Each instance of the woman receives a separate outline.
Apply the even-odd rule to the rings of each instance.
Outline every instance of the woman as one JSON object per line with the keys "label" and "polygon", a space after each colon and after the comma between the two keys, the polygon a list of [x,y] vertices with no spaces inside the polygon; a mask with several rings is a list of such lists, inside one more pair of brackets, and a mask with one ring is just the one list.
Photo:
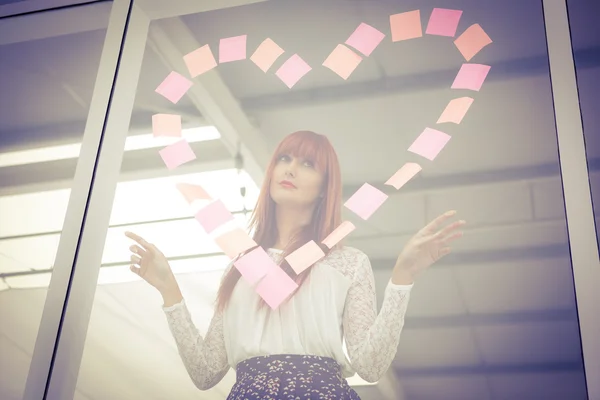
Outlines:
{"label": "woman", "polygon": [[[415,235],[400,253],[387,286],[381,311],[377,316],[374,277],[368,257],[359,250],[339,244],[329,250],[324,247],[327,256],[297,276],[283,258],[310,240],[319,243],[341,223],[342,188],[339,163],[335,151],[326,137],[309,131],[300,131],[287,136],[278,146],[269,165],[251,221],[255,242],[299,284],[299,288],[277,310],[271,310],[231,264],[226,269],[218,294],[215,312],[205,337],[201,336],[194,324],[166,258],[156,247],[133,233],[125,233],[139,244],[131,246],[132,270],[161,292],[164,302],[164,310],[183,362],[193,382],[201,390],[210,389],[222,379],[231,367],[235,368],[237,379],[227,399],[360,399],[345,379],[355,373],[370,383],[379,380],[388,369],[396,354],[413,280],[422,271],[450,251],[448,244],[462,234],[456,230],[465,223],[461,220],[441,229],[442,224],[456,213],[450,212],[439,217]],[[349,358],[343,353],[344,340]]]}

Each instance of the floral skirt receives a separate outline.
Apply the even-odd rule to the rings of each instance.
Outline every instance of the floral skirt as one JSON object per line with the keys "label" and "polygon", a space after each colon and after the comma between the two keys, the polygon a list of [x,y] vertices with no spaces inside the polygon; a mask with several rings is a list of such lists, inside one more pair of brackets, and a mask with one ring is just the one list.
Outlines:
{"label": "floral skirt", "polygon": [[237,364],[236,371],[236,382],[226,400],[262,400],[311,399],[360,400],[359,396],[348,384],[346,380],[342,375],[340,366],[333,358],[307,355],[291,355],[284,354],[255,357],[245,360]]}

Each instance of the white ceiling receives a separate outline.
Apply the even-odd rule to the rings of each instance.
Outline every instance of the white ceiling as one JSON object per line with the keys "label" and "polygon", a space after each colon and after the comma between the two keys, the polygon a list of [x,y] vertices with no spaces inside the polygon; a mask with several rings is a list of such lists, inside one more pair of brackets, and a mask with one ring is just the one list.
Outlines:
{"label": "white ceiling", "polygon": [[[437,214],[454,207],[469,224],[453,254],[422,277],[415,286],[397,358],[389,377],[393,389],[389,398],[413,400],[458,399],[585,399],[585,394],[555,131],[541,3],[446,0],[442,7],[464,9],[458,33],[479,22],[494,41],[472,60],[493,66],[480,93],[450,90],[449,86],[463,60],[448,38],[427,36],[413,41],[394,43],[389,40],[389,15],[420,8],[424,25],[436,1],[271,1],[152,22],[151,30],[164,32],[182,55],[195,49],[194,42],[173,34],[173,27],[188,28],[199,46],[207,43],[216,51],[219,38],[247,34],[249,51],[269,36],[289,54],[299,53],[313,68],[291,91],[270,72],[264,74],[248,60],[219,66],[218,71],[196,81],[212,89],[224,82],[228,91],[206,91],[212,100],[187,95],[175,106],[155,94],[154,89],[171,70],[164,62],[165,50],[154,40],[145,49],[130,134],[149,133],[153,112],[181,112],[187,125],[199,121],[216,124],[224,118],[206,112],[210,100],[221,105],[234,98],[258,132],[269,150],[285,135],[299,129],[311,129],[329,136],[341,159],[346,196],[367,180],[378,187],[406,161],[420,161],[423,173],[399,191],[387,188],[390,198],[367,223],[345,212],[358,227],[349,242],[371,256],[380,302],[396,256],[407,238]],[[73,10],[63,22],[73,32],[19,42],[18,31],[0,44],[0,152],[81,141],[110,10],[110,2]],[[131,276],[129,282],[98,285],[78,383],[76,399],[224,399],[236,376],[231,372],[216,388],[200,393],[188,379],[161,311],[159,295]],[[75,162],[59,161],[35,165],[0,168],[0,273],[52,268]],[[23,390],[45,298],[44,288],[0,291],[0,399],[19,399]],[[213,251],[204,237],[187,234],[185,240],[160,236],[192,221],[160,222],[147,229],[139,223],[186,216],[186,206],[165,194],[141,209],[117,195],[111,224],[130,223],[156,237],[158,245],[175,257]],[[581,1],[571,2],[570,15],[591,30],[573,44],[584,67],[578,71],[586,131],[598,132],[600,122],[592,108],[598,102],[600,29]],[[387,33],[388,37],[346,82],[319,64],[363,21]],[[220,270],[179,274],[180,283],[201,332],[208,328]],[[134,196],[136,180],[161,176],[155,151],[129,153],[124,164],[123,195]],[[452,139],[435,162],[426,162],[405,150],[427,125],[451,133]],[[208,155],[185,170],[187,174],[232,167],[226,146],[200,142],[195,149]],[[457,95],[472,95],[476,100],[460,126],[434,124],[447,102]],[[107,238],[104,263],[126,263],[125,244],[111,237]],[[232,210],[242,207],[233,187],[217,185],[212,190],[229,199]],[[382,385],[356,388],[364,399],[387,398]],[[600,157],[599,135],[587,135],[588,156]],[[600,197],[600,171],[592,168],[592,187]],[[47,32],[58,29],[54,19]],[[43,188],[52,192],[34,194]]]}

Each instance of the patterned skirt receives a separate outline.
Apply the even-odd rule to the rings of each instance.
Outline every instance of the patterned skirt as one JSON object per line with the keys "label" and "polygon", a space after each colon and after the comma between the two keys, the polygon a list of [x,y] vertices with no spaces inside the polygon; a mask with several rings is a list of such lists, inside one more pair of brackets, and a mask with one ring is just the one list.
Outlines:
{"label": "patterned skirt", "polygon": [[360,400],[359,396],[348,384],[346,380],[342,375],[340,366],[333,358],[307,355],[291,355],[284,354],[277,355],[254,357],[243,361],[237,364],[236,373],[236,382],[226,400],[258,400],[315,399]]}

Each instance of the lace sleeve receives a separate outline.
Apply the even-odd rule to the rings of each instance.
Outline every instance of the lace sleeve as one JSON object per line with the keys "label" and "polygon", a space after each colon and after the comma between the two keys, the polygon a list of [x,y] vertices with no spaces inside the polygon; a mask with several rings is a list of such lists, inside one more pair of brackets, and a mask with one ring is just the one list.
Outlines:
{"label": "lace sleeve", "polygon": [[376,382],[384,375],[391,364],[396,354],[409,299],[410,289],[394,287],[389,283],[386,288],[381,311],[377,314],[374,278],[370,262],[367,256],[363,254],[359,259],[357,269],[354,275],[352,284],[348,292],[343,317],[343,325],[348,354],[352,367],[360,377],[369,382]]}
{"label": "lace sleeve", "polygon": [[[205,337],[201,336],[191,317],[184,300],[180,304],[164,309],[170,329],[174,338],[181,358],[190,377],[195,385],[201,390],[207,390],[213,387],[221,381],[228,371],[230,367],[228,363],[223,332],[223,317],[221,312],[215,311]],[[226,269],[225,273],[230,269],[231,265]]]}

